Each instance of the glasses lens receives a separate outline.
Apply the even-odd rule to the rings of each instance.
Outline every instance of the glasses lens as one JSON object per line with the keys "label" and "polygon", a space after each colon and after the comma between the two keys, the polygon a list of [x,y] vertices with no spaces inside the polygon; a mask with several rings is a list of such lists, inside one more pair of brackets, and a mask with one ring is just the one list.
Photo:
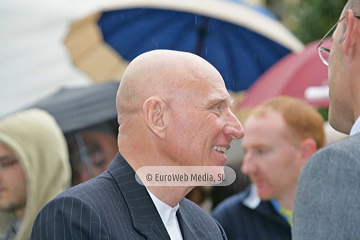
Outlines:
{"label": "glasses lens", "polygon": [[329,60],[330,50],[326,48],[322,47],[321,47],[318,49],[320,57],[324,64],[328,66],[329,64]]}

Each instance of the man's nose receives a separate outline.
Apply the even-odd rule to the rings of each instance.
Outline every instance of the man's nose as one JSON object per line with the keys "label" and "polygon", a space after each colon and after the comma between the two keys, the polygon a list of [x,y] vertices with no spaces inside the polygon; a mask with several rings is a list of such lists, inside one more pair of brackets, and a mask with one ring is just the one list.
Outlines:
{"label": "man's nose", "polygon": [[224,128],[224,133],[229,136],[232,138],[230,139],[239,139],[243,137],[244,135],[244,130],[242,125],[235,115],[234,116],[233,112],[229,111],[227,122]]}
{"label": "man's nose", "polygon": [[245,154],[243,159],[242,162],[241,168],[241,172],[247,175],[249,175],[254,172],[255,166],[253,160],[252,162],[248,153],[246,154]]}

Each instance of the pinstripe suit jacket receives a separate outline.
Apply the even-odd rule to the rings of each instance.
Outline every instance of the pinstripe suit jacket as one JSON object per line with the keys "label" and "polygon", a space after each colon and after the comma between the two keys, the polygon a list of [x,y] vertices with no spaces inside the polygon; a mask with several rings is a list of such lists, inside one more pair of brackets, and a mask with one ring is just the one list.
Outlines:
{"label": "pinstripe suit jacket", "polygon": [[360,134],[356,134],[328,146],[314,154],[305,166],[301,174],[297,188],[293,213],[293,229],[292,227],[293,240],[345,240],[360,239],[360,146]]}
{"label": "pinstripe suit jacket", "polygon": [[[84,183],[69,189],[60,194],[43,208],[38,215],[33,226],[31,237],[32,240],[54,239],[58,240],[105,239],[170,239],[166,229],[145,187],[137,183],[134,177],[135,172],[121,155],[118,153],[106,171],[97,177]],[[179,204],[179,209],[177,215],[181,231],[184,239],[226,239],[225,233],[219,224],[198,206],[187,199],[183,199]]]}

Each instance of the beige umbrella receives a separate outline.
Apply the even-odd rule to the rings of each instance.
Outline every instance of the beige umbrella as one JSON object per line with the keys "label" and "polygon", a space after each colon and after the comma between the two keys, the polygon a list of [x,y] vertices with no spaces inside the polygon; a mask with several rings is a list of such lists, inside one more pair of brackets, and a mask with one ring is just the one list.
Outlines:
{"label": "beige umbrella", "polygon": [[97,25],[95,24],[101,15],[100,13],[96,13],[74,22],[71,27],[67,37],[66,36],[65,44],[68,48],[74,65],[78,67],[91,77],[96,82],[103,82],[121,78],[122,74],[129,63],[125,60],[108,45],[103,40],[101,32]]}

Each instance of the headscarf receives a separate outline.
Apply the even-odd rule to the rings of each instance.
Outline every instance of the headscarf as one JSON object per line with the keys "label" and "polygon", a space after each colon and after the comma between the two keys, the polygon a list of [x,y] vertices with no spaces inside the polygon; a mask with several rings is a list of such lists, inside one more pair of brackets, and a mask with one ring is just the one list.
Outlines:
{"label": "headscarf", "polygon": [[[29,239],[33,223],[38,213],[45,204],[51,200],[58,194],[66,189],[70,186],[71,177],[71,173],[66,142],[63,133],[52,116],[43,110],[37,109],[32,109],[14,114],[0,120],[0,141],[12,150],[17,158],[23,169],[27,183],[27,196],[26,207],[24,217],[22,224],[16,236],[15,240],[20,240]],[[0,230],[3,230],[9,222],[8,214],[0,213],[1,217],[0,222]]]}

